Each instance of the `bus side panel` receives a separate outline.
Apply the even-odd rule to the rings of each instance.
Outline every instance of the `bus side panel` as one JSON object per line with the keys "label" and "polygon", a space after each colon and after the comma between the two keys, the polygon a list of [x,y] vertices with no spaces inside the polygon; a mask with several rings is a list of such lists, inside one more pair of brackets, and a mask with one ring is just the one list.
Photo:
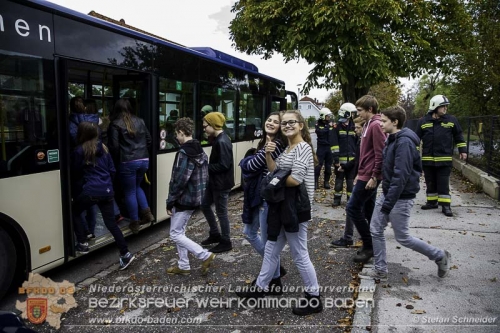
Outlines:
{"label": "bus side panel", "polygon": [[169,217],[166,212],[166,200],[168,196],[169,183],[171,178],[172,168],[174,161],[176,153],[175,152],[171,153],[159,154],[157,156],[157,203],[156,207],[157,207],[156,217],[157,221],[161,221]]}
{"label": "bus side panel", "polygon": [[[22,226],[27,236],[31,249],[31,258],[32,262],[31,266],[33,270],[50,263],[64,258],[63,226],[61,206],[61,193],[60,174],[59,170],[23,176],[1,179],[0,182],[0,211],[10,217]],[[49,245],[51,250],[40,254],[40,249],[48,247]]]}

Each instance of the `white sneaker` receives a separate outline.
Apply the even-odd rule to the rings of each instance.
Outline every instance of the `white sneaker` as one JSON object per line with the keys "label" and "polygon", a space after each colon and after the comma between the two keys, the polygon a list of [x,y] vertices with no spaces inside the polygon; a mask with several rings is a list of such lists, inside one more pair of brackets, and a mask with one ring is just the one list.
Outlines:
{"label": "white sneaker", "polygon": [[369,268],[371,269],[365,269],[360,273],[357,275],[362,278],[378,280],[384,282],[388,280],[388,273],[378,271],[373,268]]}

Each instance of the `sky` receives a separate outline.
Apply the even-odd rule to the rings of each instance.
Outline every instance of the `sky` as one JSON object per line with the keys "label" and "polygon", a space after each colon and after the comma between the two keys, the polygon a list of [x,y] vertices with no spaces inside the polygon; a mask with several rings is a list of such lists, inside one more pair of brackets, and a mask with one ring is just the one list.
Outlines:
{"label": "sky", "polygon": [[[235,50],[231,45],[228,26],[234,15],[231,11],[233,0],[133,0],[51,0],[49,1],[80,12],[86,14],[93,10],[100,14],[107,16],[116,20],[124,19],[127,24],[189,47],[210,47],[250,62],[257,66],[261,73],[283,80],[286,85],[286,89],[298,93],[299,85],[304,84],[312,65],[308,65],[305,60],[285,63],[282,56],[277,53],[272,59],[264,60],[257,56],[250,56]],[[314,89],[309,92],[308,96],[321,102],[325,101],[330,91],[323,89]],[[304,97],[301,92],[300,97]]]}

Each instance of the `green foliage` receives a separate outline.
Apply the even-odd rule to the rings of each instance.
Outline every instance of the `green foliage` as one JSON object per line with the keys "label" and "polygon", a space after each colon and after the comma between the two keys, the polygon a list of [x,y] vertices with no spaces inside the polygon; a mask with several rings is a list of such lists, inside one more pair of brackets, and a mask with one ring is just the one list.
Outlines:
{"label": "green foliage", "polygon": [[383,109],[392,106],[397,105],[401,94],[401,88],[394,83],[384,82],[383,82],[371,87],[368,94],[376,97],[379,103],[379,109]]}
{"label": "green foliage", "polygon": [[325,107],[326,107],[331,110],[333,114],[337,114],[343,100],[342,91],[338,90],[335,91],[330,93],[325,102]]}
{"label": "green foliage", "polygon": [[425,1],[421,0],[352,0],[348,1],[328,0],[290,0],[286,1],[270,0],[241,0],[236,2],[231,10],[236,14],[230,25],[231,39],[235,48],[248,54],[262,55],[264,59],[270,58],[275,52],[283,55],[286,61],[296,60],[302,58],[314,65],[308,76],[303,88],[306,94],[312,87],[341,89],[344,101],[354,102],[361,96],[367,93],[369,88],[381,82],[390,82],[396,77],[419,76],[423,70],[446,64],[454,48],[448,46],[449,42],[459,46],[462,41],[464,23],[467,19],[462,0]]}

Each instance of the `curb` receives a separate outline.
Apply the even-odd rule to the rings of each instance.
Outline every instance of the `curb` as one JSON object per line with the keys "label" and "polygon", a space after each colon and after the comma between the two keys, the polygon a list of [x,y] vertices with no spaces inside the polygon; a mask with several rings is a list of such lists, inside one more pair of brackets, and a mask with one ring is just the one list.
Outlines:
{"label": "curb", "polygon": [[[372,313],[374,309],[374,296],[376,291],[377,285],[373,279],[364,278],[360,277],[359,291],[357,300],[361,300],[368,305],[360,308],[356,307],[356,309],[353,320],[351,333],[364,333],[372,331]],[[373,268],[373,258],[371,258],[369,262],[363,265],[363,270]]]}

